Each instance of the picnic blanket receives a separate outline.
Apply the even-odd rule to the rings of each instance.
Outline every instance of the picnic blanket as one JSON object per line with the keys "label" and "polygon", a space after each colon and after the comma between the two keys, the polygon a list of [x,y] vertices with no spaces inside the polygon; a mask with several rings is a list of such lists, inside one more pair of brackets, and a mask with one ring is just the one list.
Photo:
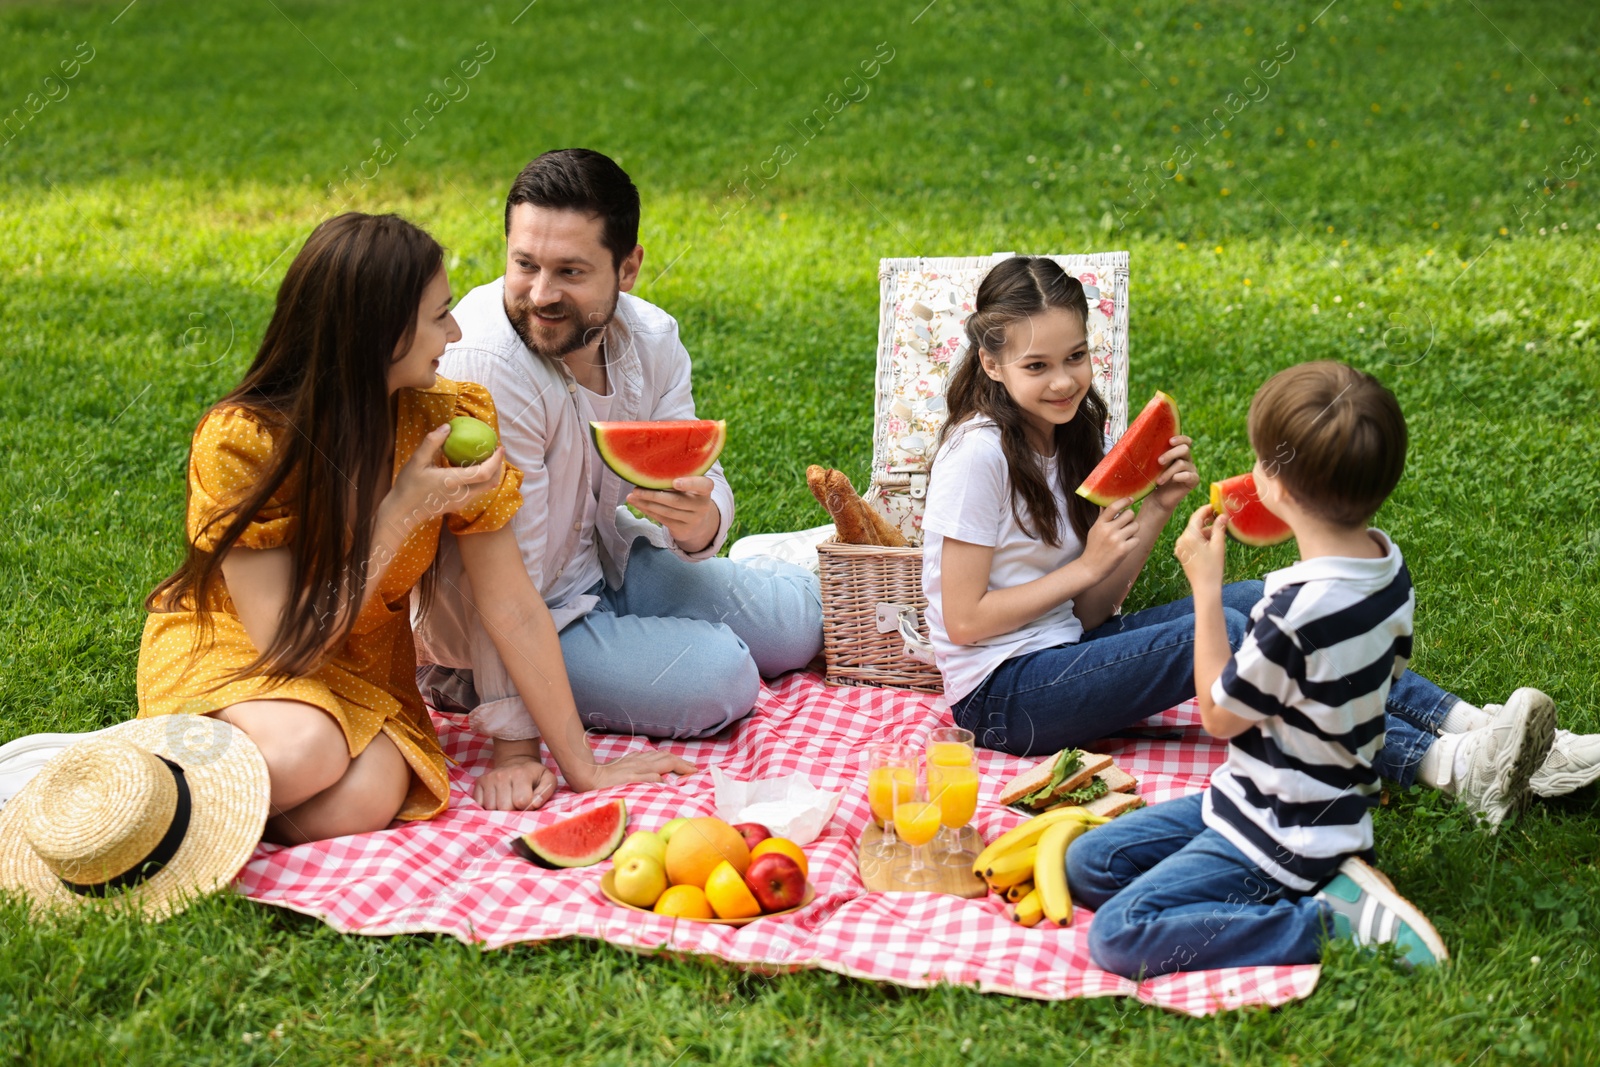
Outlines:
{"label": "picnic blanket", "polygon": [[[597,756],[605,760],[648,745],[679,752],[703,771],[666,784],[633,785],[585,795],[561,790],[545,808],[529,813],[483,811],[471,799],[472,781],[489,763],[489,744],[443,715],[434,716],[445,750],[453,760],[451,808],[435,820],[290,848],[262,844],[239,877],[248,898],[315,916],[340,931],[357,934],[440,933],[489,947],[569,936],[595,937],[633,950],[708,954],[769,973],[815,968],[916,988],[948,983],[1038,999],[1121,995],[1192,1016],[1254,1005],[1276,1005],[1311,994],[1321,973],[1318,966],[1227,968],[1167,976],[1136,983],[1093,967],[1085,941],[1091,913],[1079,907],[1070,927],[1020,927],[1008,918],[1006,905],[995,897],[973,900],[928,893],[866,893],[855,862],[859,837],[868,820],[866,749],[877,740],[901,740],[921,746],[931,728],[952,723],[942,697],[885,688],[828,687],[814,674],[794,673],[765,688],[754,712],[724,736],[708,740],[667,742],[615,735],[594,735]],[[714,815],[712,764],[741,781],[804,772],[817,787],[844,794],[832,822],[807,849],[816,900],[800,912],[735,928],[643,914],[611,904],[597,886],[606,866],[549,872],[513,856],[508,844],[517,834],[620,795],[627,801],[630,829],[656,829],[675,816]],[[1152,803],[1200,790],[1226,749],[1202,732],[1193,702],[1147,720],[1140,737],[1098,745],[1138,778],[1142,795]],[[974,824],[988,841],[1023,818],[994,802],[1002,784],[1032,761],[981,750],[982,795]]]}

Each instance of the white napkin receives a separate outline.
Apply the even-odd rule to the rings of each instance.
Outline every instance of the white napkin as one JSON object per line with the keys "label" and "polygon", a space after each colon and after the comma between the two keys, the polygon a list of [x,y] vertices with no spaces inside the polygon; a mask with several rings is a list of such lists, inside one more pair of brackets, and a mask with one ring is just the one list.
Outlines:
{"label": "white napkin", "polygon": [[804,846],[816,839],[835,812],[843,794],[820,791],[802,774],[745,782],[729,778],[714,765],[711,769],[714,784],[716,816],[731,824],[750,822],[762,824],[775,835]]}

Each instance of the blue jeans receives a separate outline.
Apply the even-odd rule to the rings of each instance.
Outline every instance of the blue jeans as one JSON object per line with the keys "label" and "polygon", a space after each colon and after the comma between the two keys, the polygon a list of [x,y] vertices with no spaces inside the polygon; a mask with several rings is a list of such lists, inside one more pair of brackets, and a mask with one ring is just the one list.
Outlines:
{"label": "blue jeans", "polygon": [[[1020,756],[1046,755],[1118,734],[1157,713],[1194,696],[1193,671],[1194,616],[1191,597],[1117,617],[1086,633],[1079,642],[1029,653],[1004,662],[977,689],[951,707],[956,724],[973,731],[979,746]],[[1458,698],[1408,670],[1392,685],[1387,704],[1385,744],[1373,761],[1381,776],[1405,787],[1413,783],[1417,766]],[[1229,647],[1237,649],[1249,627],[1249,612],[1264,594],[1262,581],[1242,581],[1223,586],[1222,594]]]}
{"label": "blue jeans", "polygon": [[1067,856],[1068,883],[1075,901],[1096,911],[1088,936],[1091,957],[1099,968],[1130,978],[1153,977],[1180,971],[1226,967],[1315,963],[1320,959],[1322,942],[1333,933],[1323,904],[1280,883],[1251,862],[1221,834],[1203,824],[1201,794],[1194,794],[1126,814],[1074,840]]}
{"label": "blue jeans", "polygon": [[585,725],[607,731],[678,739],[712,735],[750,712],[759,694],[759,679],[802,668],[822,650],[821,591],[818,578],[802,567],[763,557],[737,562],[721,557],[689,562],[640,538],[633,545],[622,585],[614,591],[601,582],[591,592],[601,597],[598,606],[560,631],[560,644],[579,713]]}
{"label": "blue jeans", "polygon": [[[737,562],[719,557],[689,562],[640,538],[634,543],[621,587],[613,590],[600,581],[588,592],[599,597],[598,606],[560,630],[561,653],[581,721],[591,729],[664,738],[692,738],[713,735],[752,711],[761,679],[806,666],[822,650],[821,603],[818,578],[803,568],[764,557]],[[497,703],[516,703],[518,721],[529,718],[519,700],[474,688],[471,670],[429,664],[418,669],[418,686],[438,710],[464,714]],[[495,736],[530,737],[531,722],[516,731]]]}

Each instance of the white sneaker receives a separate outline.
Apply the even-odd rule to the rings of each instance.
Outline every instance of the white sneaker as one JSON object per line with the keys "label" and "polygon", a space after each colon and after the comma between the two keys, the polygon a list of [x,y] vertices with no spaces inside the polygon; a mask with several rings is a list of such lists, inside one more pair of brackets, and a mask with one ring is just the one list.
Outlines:
{"label": "white sneaker", "polygon": [[756,534],[740,538],[729,548],[728,559],[736,561],[747,561],[760,557],[768,557],[803,567],[818,574],[820,567],[816,546],[837,532],[833,523],[809,529],[790,533]]}
{"label": "white sneaker", "polygon": [[1457,737],[1461,738],[1454,765],[1466,767],[1463,777],[1452,781],[1454,795],[1491,831],[1526,801],[1529,780],[1545,761],[1555,735],[1555,707],[1550,697],[1534,688],[1516,689],[1505,706],[1495,711],[1490,724]]}
{"label": "white sneaker", "polygon": [[1600,778],[1600,734],[1578,734],[1562,729],[1557,729],[1550,750],[1543,763],[1530,779],[1530,787],[1535,795],[1545,797],[1564,795],[1591,784]]}
{"label": "white sneaker", "polygon": [[37,773],[55,755],[79,741],[102,732],[98,730],[82,733],[41,733],[20,737],[0,747],[0,808],[17,794]]}

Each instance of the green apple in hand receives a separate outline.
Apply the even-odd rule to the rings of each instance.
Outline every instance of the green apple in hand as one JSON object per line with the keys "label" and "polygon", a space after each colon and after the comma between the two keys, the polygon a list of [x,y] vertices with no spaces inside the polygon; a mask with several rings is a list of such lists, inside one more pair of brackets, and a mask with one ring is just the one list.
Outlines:
{"label": "green apple in hand", "polygon": [[455,466],[470,466],[482,462],[493,453],[498,444],[497,434],[487,423],[470,416],[458,416],[450,420],[450,433],[442,448],[447,459]]}

